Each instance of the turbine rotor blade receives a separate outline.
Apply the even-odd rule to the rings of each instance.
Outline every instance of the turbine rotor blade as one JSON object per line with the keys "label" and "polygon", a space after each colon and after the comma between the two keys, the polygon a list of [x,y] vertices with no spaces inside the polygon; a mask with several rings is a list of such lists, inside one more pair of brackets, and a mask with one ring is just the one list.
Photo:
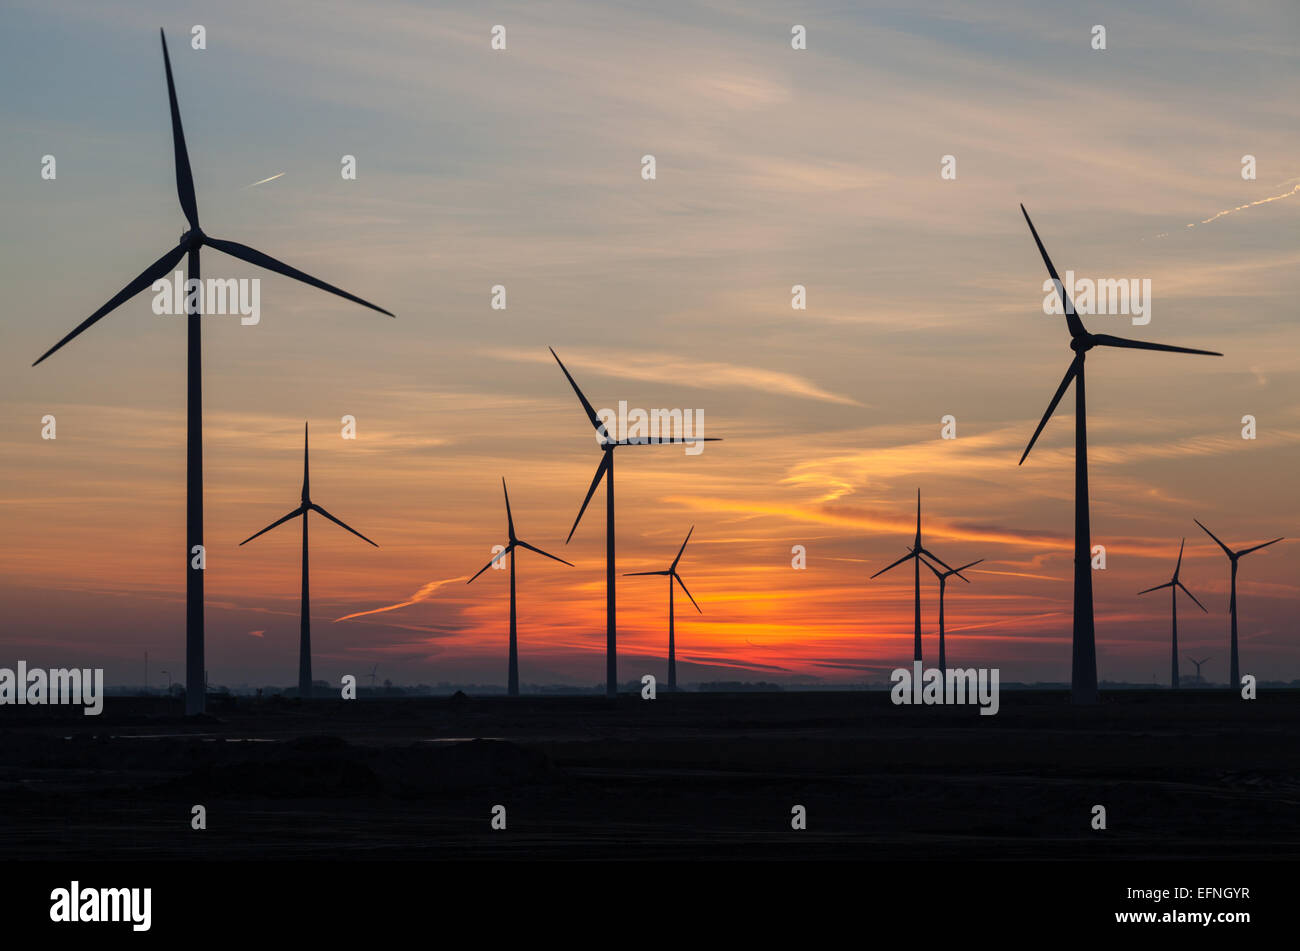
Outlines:
{"label": "turbine rotor blade", "polygon": [[376,305],[305,273],[246,245],[227,240],[207,237],[205,243],[236,258],[263,268],[283,275],[315,287],[391,317],[396,317],[389,311]]}
{"label": "turbine rotor blade", "polygon": [[936,577],[942,579],[944,574],[941,570],[924,557],[920,557],[920,561],[936,575]]}
{"label": "turbine rotor blade", "polygon": [[305,421],[304,428],[304,475],[302,489],[302,500],[306,503],[309,499],[309,477],[308,454],[308,425]]}
{"label": "turbine rotor blade", "polygon": [[1203,612],[1208,613],[1208,611],[1200,601],[1180,582],[1176,582],[1177,586],[1201,608]]}
{"label": "turbine rotor blade", "polygon": [[378,548],[379,546],[371,540],[346,524],[315,503],[309,503],[310,508],[373,546]]}
{"label": "turbine rotor blade", "polygon": [[1231,559],[1235,557],[1235,553],[1230,549],[1207,528],[1195,518],[1194,522],[1206,532],[1221,548],[1228,556]]}
{"label": "turbine rotor blade", "polygon": [[897,566],[898,565],[914,557],[920,557],[916,552],[910,552],[909,553],[891,564],[872,575],[869,580],[873,579]]}
{"label": "turbine rotor blade", "polygon": [[1280,537],[1268,542],[1245,549],[1237,553],[1238,557],[1245,555],[1279,542],[1284,539],[1284,537]]}
{"label": "turbine rotor blade", "polygon": [[640,572],[624,573],[624,576],[661,576],[670,575],[672,572],[665,570],[659,571],[650,571]]}
{"label": "turbine rotor blade", "polygon": [[106,303],[76,327],[34,362],[33,366],[38,365],[101,318],[123,303],[168,274],[187,252],[189,246],[183,241],[157,260]]}
{"label": "turbine rotor blade", "polygon": [[1084,328],[1069,298],[1053,264],[1039,236],[1022,203],[1020,207],[1051,278],[1052,278],[1062,303],[1067,323],[1067,327],[1072,337],[1079,337],[1087,332]]}
{"label": "turbine rotor blade", "polygon": [[508,524],[508,535],[511,542],[515,542],[515,533],[513,521],[506,483],[504,477],[502,477],[503,491],[505,498],[505,502],[507,510]]}
{"label": "turbine rotor blade", "polygon": [[510,553],[515,544],[511,543],[503,548],[503,550],[496,555],[482,568],[465,583],[468,585],[487,570]]}
{"label": "turbine rotor blade", "polygon": [[301,506],[272,523],[265,528],[246,539],[239,544],[241,546],[282,524],[300,515],[304,515],[306,510],[306,506]]}
{"label": "turbine rotor blade", "polygon": [[551,554],[523,541],[516,541],[515,544],[528,550],[572,567],[572,563]]}
{"label": "turbine rotor blade", "polygon": [[694,437],[689,439],[682,437],[647,436],[629,440],[621,440],[614,442],[614,445],[623,446],[670,444],[687,444],[699,441],[724,441],[723,437]]}
{"label": "turbine rotor blade", "polygon": [[593,480],[566,540],[566,545],[572,537],[594,493],[610,464],[610,449],[603,453],[602,460],[597,469]]}
{"label": "turbine rotor blade", "polygon": [[1092,336],[1093,342],[1098,345],[1122,348],[1221,356],[1219,352],[1139,341],[1105,334],[1096,334]]}
{"label": "turbine rotor blade", "polygon": [[1165,588],[1174,586],[1176,583],[1171,581],[1166,583],[1155,586],[1138,592],[1137,594],[1141,595]]}
{"label": "turbine rotor blade", "polygon": [[1082,365],[1083,356],[1080,354],[1075,356],[1032,437],[1023,453],[1019,464],[1023,464],[1032,448],[1063,396],[1070,383],[1078,373]]}
{"label": "turbine rotor blade", "polygon": [[954,569],[936,555],[927,549],[923,547],[920,550],[921,553],[937,562],[951,573]]}
{"label": "turbine rotor blade", "polygon": [[603,442],[612,442],[613,439],[570,373],[552,348],[548,348],[564,373],[575,393],[578,397],[591,423]]}
{"label": "turbine rotor blade", "polygon": [[1180,541],[1180,549],[1174,575],[1174,580],[1177,580],[1180,570],[1185,544],[1185,538]]}
{"label": "turbine rotor blade", "polygon": [[688,532],[688,533],[678,554],[674,559],[669,569],[675,571],[693,531],[694,526],[692,525]]}
{"label": "turbine rotor blade", "polygon": [[682,589],[687,595],[693,605],[695,606],[698,613],[702,614],[702,610],[693,597],[678,574],[675,571],[671,573],[671,577],[675,579]]}
{"label": "turbine rotor blade", "polygon": [[174,158],[177,188],[179,201],[186,218],[192,228],[198,228],[199,224],[194,184],[182,125],[167,46],[164,33],[160,27],[160,34],[168,89],[174,150]]}
{"label": "turbine rotor blade", "polygon": [[979,559],[953,570],[950,572],[968,583],[971,583],[961,573],[961,572],[982,562],[985,559]]}

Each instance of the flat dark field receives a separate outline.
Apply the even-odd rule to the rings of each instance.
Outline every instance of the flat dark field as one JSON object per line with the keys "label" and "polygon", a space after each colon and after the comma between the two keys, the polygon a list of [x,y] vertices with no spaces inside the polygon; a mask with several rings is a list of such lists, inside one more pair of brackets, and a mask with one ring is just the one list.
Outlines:
{"label": "flat dark field", "polygon": [[[1072,708],[1064,692],[1003,691],[999,715],[981,718],[974,708],[894,707],[885,692],[686,694],[619,697],[480,697],[295,701],[210,700],[208,716],[186,721],[173,699],[110,697],[98,718],[71,708],[4,707],[0,719],[0,858],[19,859],[497,859],[554,858],[957,859],[1297,859],[1300,850],[1300,691],[1266,690],[1252,703],[1226,691],[1108,691],[1097,708]],[[1108,829],[1090,829],[1093,804],[1107,807]],[[489,828],[494,804],[507,807],[507,830]],[[207,807],[207,830],[192,831],[192,805]],[[794,804],[807,807],[808,829],[789,827]]]}

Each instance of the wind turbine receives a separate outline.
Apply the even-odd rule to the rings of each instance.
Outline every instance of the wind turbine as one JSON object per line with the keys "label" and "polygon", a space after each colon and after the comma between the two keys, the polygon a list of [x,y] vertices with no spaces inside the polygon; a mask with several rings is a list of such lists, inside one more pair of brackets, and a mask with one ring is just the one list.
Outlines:
{"label": "wind turbine", "polygon": [[[510,608],[508,690],[508,696],[519,696],[517,652],[517,631],[515,558],[511,556],[510,561]],[[471,578],[466,583],[471,583],[485,571],[518,548],[523,548],[568,565],[572,564],[518,539],[516,535],[505,481],[502,477],[508,521],[508,544]]]}
{"label": "wind turbine", "polygon": [[1208,661],[1209,657],[1206,658],[1199,661],[1188,655],[1187,659],[1195,665],[1196,669],[1196,679],[1198,683],[1204,683],[1201,673],[1201,668],[1204,663]]}
{"label": "wind turbine", "polygon": [[308,535],[308,512],[314,511],[345,529],[373,546],[378,547],[375,543],[311,501],[309,494],[309,478],[307,444],[307,428],[305,424],[304,431],[304,473],[300,506],[240,543],[241,546],[276,527],[296,517],[302,516],[301,606],[300,624],[299,697],[310,698],[312,682],[311,671]]}
{"label": "wind turbine", "polygon": [[1198,520],[1194,520],[1220,547],[1231,561],[1231,591],[1229,608],[1231,618],[1230,685],[1235,688],[1240,685],[1238,657],[1237,612],[1236,582],[1239,559],[1243,556],[1281,541],[1283,537],[1235,552],[1229,548]]}
{"label": "wind turbine", "polygon": [[1171,685],[1173,689],[1179,688],[1180,683],[1177,653],[1178,646],[1177,637],[1177,590],[1180,589],[1198,605],[1205,613],[1209,612],[1180,581],[1179,576],[1183,554],[1185,539],[1180,542],[1180,549],[1178,558],[1172,578],[1169,582],[1146,589],[1138,593],[1139,595],[1169,587],[1171,591],[1172,626]]}
{"label": "wind turbine", "polygon": [[[551,352],[571,385],[596,433],[602,457],[583,503],[567,538],[566,545],[571,538],[603,477],[606,485],[606,573],[607,655],[606,694],[611,697],[617,694],[615,559],[614,451],[621,446],[655,444],[684,444],[687,439],[661,436],[639,438],[631,440],[613,438],[552,347]],[[697,437],[690,441],[721,441],[720,437]]]}
{"label": "wind turbine", "polygon": [[673,580],[676,580],[696,608],[698,613],[703,613],[688,590],[676,570],[687,543],[693,532],[692,525],[678,553],[668,570],[628,573],[624,576],[667,576],[669,580],[669,623],[668,654],[669,691],[676,691],[674,616],[674,595]]}
{"label": "wind turbine", "polygon": [[1086,408],[1085,399],[1085,360],[1087,352],[1098,346],[1222,356],[1217,352],[1140,341],[1103,334],[1092,334],[1085,329],[1022,203],[1021,209],[1061,300],[1074,357],[1020,460],[1021,466],[1073,380],[1075,384],[1075,531],[1072,661],[1072,701],[1083,705],[1097,702],[1096,657],[1091,568],[1091,552],[1087,464]]}
{"label": "wind turbine", "polygon": [[908,554],[872,575],[871,579],[875,578],[910,559],[914,560],[914,660],[918,661],[922,660],[920,590],[920,578],[919,571],[921,556],[925,555],[942,565],[945,569],[952,570],[950,566],[928,550],[923,547],[921,535],[921,496],[918,488],[917,497],[917,519],[914,543]]}
{"label": "wind turbine", "polygon": [[[33,363],[35,367],[108,313],[167,275],[185,257],[190,281],[200,281],[200,250],[205,244],[244,261],[310,285],[393,317],[392,313],[249,247],[236,242],[209,237],[200,228],[193,180],[165,38],[160,29],[169,99],[178,197],[189,226],[177,246],[168,251]],[[202,440],[202,381],[201,336],[197,295],[187,295],[187,421],[186,600],[186,715],[201,714],[205,707],[204,670],[204,578],[201,557],[203,550]]]}
{"label": "wind turbine", "polygon": [[945,631],[944,618],[944,603],[947,579],[952,576],[956,576],[969,583],[971,582],[959,573],[980,563],[985,559],[980,559],[954,569],[942,571],[923,557],[919,559],[934,573],[938,580],[940,588],[939,597],[939,670],[946,673]]}
{"label": "wind turbine", "polygon": [[376,680],[377,663],[372,666],[372,671],[368,675],[370,682],[370,686],[373,690],[375,678]]}

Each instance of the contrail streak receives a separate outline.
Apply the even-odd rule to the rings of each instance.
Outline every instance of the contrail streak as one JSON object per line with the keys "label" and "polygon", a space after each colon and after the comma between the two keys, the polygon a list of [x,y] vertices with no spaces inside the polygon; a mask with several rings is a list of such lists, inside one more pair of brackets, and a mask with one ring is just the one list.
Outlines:
{"label": "contrail streak", "polygon": [[[1210,217],[1199,222],[1200,225],[1207,224],[1222,217],[1256,206],[1288,198],[1300,192],[1300,184],[1296,184],[1290,191],[1224,210],[1218,212]],[[1193,222],[1186,225],[1185,230],[1194,228],[1199,223]],[[1168,236],[1167,232],[1155,235],[1159,238]]]}
{"label": "contrail streak", "polygon": [[286,174],[285,171],[245,186],[243,188],[249,188],[275,180]]}
{"label": "contrail streak", "polygon": [[[1291,191],[1238,206],[1234,208],[1221,211],[1210,217],[1200,222],[1200,224],[1206,224],[1219,218],[1251,207],[1287,198],[1300,192],[1300,184],[1297,184]],[[1190,228],[1195,227],[1195,223],[1190,223],[1185,227]]]}
{"label": "contrail streak", "polygon": [[411,596],[409,600],[387,606],[348,615],[335,619],[335,623],[364,616],[396,610],[408,606],[427,600],[438,588],[451,583],[464,580],[469,576],[463,575],[461,576],[427,583]]}

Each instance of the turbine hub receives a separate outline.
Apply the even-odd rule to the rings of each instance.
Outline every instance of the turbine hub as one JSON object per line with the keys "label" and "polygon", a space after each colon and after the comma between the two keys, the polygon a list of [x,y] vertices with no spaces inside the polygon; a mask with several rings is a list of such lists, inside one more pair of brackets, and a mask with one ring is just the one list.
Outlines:
{"label": "turbine hub", "polygon": [[1085,353],[1095,346],[1093,335],[1087,332],[1071,339],[1070,346],[1076,353]]}
{"label": "turbine hub", "polygon": [[204,244],[206,236],[200,228],[196,227],[184,233],[181,237],[181,242],[186,244],[191,249],[197,249]]}

